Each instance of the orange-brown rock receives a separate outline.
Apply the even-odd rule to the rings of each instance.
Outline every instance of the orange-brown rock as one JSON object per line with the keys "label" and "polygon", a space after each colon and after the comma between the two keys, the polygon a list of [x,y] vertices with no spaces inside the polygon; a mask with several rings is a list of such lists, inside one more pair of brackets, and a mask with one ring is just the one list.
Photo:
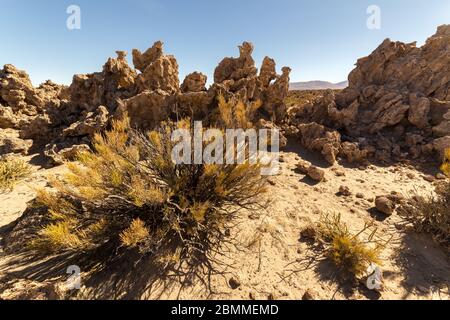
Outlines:
{"label": "orange-brown rock", "polygon": [[[413,43],[394,42],[387,39],[369,56],[359,59],[355,69],[349,74],[349,87],[335,95],[330,91],[319,101],[305,108],[300,114],[303,123],[313,121],[332,129],[337,129],[353,142],[364,136],[370,145],[374,146],[379,159],[385,160],[405,158],[409,155],[414,157],[427,156],[430,150],[441,150],[441,141],[434,144],[432,140],[450,136],[450,25],[445,25],[438,28],[437,33],[428,39],[423,47],[418,47]],[[408,134],[416,134],[422,136],[424,140],[411,146],[411,140],[406,141]],[[380,149],[379,142],[389,139],[388,148],[386,143]],[[345,149],[348,153],[348,144]]]}

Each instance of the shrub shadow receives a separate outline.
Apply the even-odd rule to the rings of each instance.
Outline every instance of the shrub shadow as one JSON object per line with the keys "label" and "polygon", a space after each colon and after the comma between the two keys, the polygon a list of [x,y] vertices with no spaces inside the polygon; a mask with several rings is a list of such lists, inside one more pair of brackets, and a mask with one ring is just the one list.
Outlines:
{"label": "shrub shadow", "polygon": [[149,299],[156,300],[169,297],[174,297],[178,299],[183,291],[197,285],[202,286],[209,296],[214,294],[211,284],[211,276],[216,275],[225,275],[222,271],[213,267],[210,261],[201,261],[188,267],[179,265],[162,266],[155,261],[151,255],[143,255],[137,251],[123,250],[117,250],[115,245],[106,245],[91,253],[84,253],[60,254],[47,258],[26,252],[7,257],[8,261],[0,266],[0,273],[5,277],[16,279],[24,279],[39,282],[64,282],[68,279],[67,268],[74,265],[80,267],[82,274],[82,282],[83,290],[67,292],[67,299],[120,300],[134,300]]}
{"label": "shrub shadow", "polygon": [[424,235],[415,233],[411,230],[402,237],[400,247],[396,256],[395,261],[402,271],[404,278],[401,285],[406,289],[406,293],[403,298],[407,300],[412,293],[427,298],[435,298],[439,299],[439,293],[443,292],[450,295],[450,251],[440,247],[431,239]]}

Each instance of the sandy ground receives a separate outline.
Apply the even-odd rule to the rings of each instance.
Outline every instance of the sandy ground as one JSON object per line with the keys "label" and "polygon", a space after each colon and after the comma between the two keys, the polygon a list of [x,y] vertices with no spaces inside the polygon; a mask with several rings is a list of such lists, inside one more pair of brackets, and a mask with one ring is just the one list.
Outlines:
{"label": "sandy ground", "polygon": [[[396,192],[407,197],[415,193],[430,194],[434,186],[423,178],[424,173],[408,166],[381,167],[371,166],[365,170],[337,165],[331,169],[315,155],[295,146],[282,153],[282,170],[280,175],[270,179],[270,194],[272,202],[268,209],[256,215],[243,214],[240,225],[230,231],[240,245],[238,249],[231,248],[226,261],[232,262],[232,267],[227,268],[222,274],[203,278],[211,286],[208,290],[201,282],[186,283],[180,292],[181,285],[175,281],[175,286],[168,286],[168,279],[150,280],[152,271],[137,265],[110,270],[101,276],[82,283],[82,290],[72,293],[73,297],[103,298],[158,299],[301,299],[307,291],[317,299],[450,299],[450,260],[449,253],[440,248],[425,236],[416,234],[403,225],[399,216],[395,214],[387,218],[378,214],[374,209],[375,196]],[[381,235],[393,238],[383,254],[384,288],[380,293],[366,289],[364,284],[355,285],[342,280],[338,271],[328,262],[315,255],[308,244],[300,241],[300,231],[310,223],[318,220],[321,213],[340,213],[352,231],[358,232],[366,222],[374,221]],[[12,193],[0,195],[0,231],[20,216],[26,207],[26,203],[35,196],[33,188],[46,185],[46,176],[59,173],[65,169],[60,167],[49,170],[41,169],[36,171],[30,179],[19,184]],[[50,280],[50,276],[43,276],[46,270],[52,267],[53,260],[33,262],[33,266],[25,264],[26,257],[0,253],[0,276],[8,274],[12,279],[24,279],[36,281]],[[296,164],[301,157],[326,170],[326,181],[316,184],[297,171]],[[52,277],[64,282],[67,277],[64,269],[73,262],[57,261],[60,268]],[[337,194],[341,185],[348,186],[353,196],[343,197]],[[345,172],[345,176],[337,176],[339,171]]]}

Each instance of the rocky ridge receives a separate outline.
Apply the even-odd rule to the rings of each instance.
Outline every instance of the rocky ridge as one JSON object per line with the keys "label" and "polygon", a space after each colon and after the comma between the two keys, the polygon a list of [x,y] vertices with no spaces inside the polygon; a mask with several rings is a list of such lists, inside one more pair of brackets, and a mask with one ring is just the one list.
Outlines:
{"label": "rocky ridge", "polygon": [[354,70],[349,75],[349,87],[338,93],[329,90],[317,101],[298,106],[290,110],[290,116],[286,130],[288,134],[300,140],[306,148],[321,152],[331,165],[335,162],[338,155],[352,162],[361,162],[369,158],[384,162],[423,158],[436,155],[442,157],[444,150],[450,147],[450,25],[444,25],[439,27],[435,35],[429,38],[424,46],[418,47],[413,43],[394,42],[387,38],[370,56],[359,59]]}
{"label": "rocky ridge", "polygon": [[73,76],[73,83],[69,87],[47,82],[37,88],[33,87],[27,74],[8,64],[0,72],[0,130],[19,130],[19,137],[13,139],[0,137],[3,145],[0,149],[3,153],[11,153],[20,152],[26,154],[32,146],[37,147],[31,152],[42,151],[56,163],[60,163],[66,156],[76,154],[72,150],[83,148],[88,145],[91,136],[108,126],[112,119],[127,113],[133,126],[142,129],[151,129],[164,120],[185,117],[207,121],[217,107],[217,96],[222,95],[228,100],[241,101],[249,104],[260,100],[261,104],[256,121],[263,119],[270,121],[282,119],[286,113],[284,101],[289,89],[289,68],[283,67],[281,76],[277,74],[275,61],[267,56],[264,60],[259,74],[252,56],[254,46],[246,41],[239,47],[240,55],[236,58],[225,58],[217,67],[214,74],[214,83],[207,89],[207,76],[197,71],[189,74],[180,85],[177,59],[173,55],[164,55],[162,42],[158,41],[144,53],[136,49],[132,52],[134,68],[128,65],[125,51],[117,51],[117,57],[108,59],[101,72]]}

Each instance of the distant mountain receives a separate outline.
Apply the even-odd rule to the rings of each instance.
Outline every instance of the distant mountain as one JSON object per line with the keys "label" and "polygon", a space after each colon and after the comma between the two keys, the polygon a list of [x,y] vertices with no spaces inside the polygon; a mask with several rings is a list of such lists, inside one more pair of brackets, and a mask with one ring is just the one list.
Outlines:
{"label": "distant mountain", "polygon": [[348,81],[344,81],[339,83],[333,83],[325,81],[310,81],[306,82],[300,82],[290,83],[290,90],[312,90],[339,89],[343,89],[347,87],[348,85]]}

